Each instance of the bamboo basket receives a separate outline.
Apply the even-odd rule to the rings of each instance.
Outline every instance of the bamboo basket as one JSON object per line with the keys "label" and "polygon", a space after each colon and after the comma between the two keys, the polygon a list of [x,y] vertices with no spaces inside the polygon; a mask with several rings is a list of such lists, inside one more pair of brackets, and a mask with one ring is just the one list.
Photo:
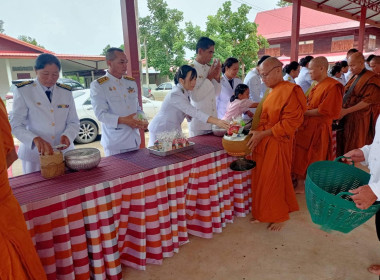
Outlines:
{"label": "bamboo basket", "polygon": [[48,179],[56,177],[64,174],[65,170],[65,165],[63,159],[63,154],[59,151],[54,151],[54,155],[40,155],[41,175],[46,179]]}

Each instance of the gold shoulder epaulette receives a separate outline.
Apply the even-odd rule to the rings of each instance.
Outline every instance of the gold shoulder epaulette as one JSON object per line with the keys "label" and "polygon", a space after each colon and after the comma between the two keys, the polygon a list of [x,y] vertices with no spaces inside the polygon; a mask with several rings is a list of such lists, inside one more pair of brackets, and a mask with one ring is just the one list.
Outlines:
{"label": "gold shoulder epaulette", "polygon": [[124,75],[126,76],[123,76],[123,78],[128,80],[135,81],[135,78],[128,76]]}
{"label": "gold shoulder epaulette", "polygon": [[16,86],[18,88],[20,88],[26,85],[28,85],[34,83],[34,80],[28,80],[30,81],[26,81],[19,83],[17,83]]}
{"label": "gold shoulder epaulette", "polygon": [[99,84],[103,84],[105,82],[109,80],[110,79],[106,76],[104,76],[99,78],[98,77],[97,81]]}
{"label": "gold shoulder epaulette", "polygon": [[195,65],[194,64],[190,64],[190,66],[194,68]]}
{"label": "gold shoulder epaulette", "polygon": [[72,87],[68,85],[60,83],[56,83],[57,86],[64,89],[71,91],[72,89]]}

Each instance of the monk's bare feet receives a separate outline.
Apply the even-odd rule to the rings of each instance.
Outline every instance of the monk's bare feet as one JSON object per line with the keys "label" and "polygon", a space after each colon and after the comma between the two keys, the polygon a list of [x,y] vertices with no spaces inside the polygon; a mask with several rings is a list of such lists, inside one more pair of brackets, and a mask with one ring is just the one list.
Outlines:
{"label": "monk's bare feet", "polygon": [[282,223],[270,223],[267,228],[268,230],[275,231],[279,231],[285,226],[285,222],[280,222]]}
{"label": "monk's bare feet", "polygon": [[372,266],[368,267],[368,271],[376,275],[380,275],[380,265],[370,265]]}
{"label": "monk's bare feet", "polygon": [[305,181],[301,179],[299,179],[297,180],[297,184],[295,188],[295,190],[294,188],[296,194],[304,194],[305,192]]}
{"label": "monk's bare feet", "polygon": [[259,223],[261,222],[253,217],[250,219],[250,223],[254,224]]}

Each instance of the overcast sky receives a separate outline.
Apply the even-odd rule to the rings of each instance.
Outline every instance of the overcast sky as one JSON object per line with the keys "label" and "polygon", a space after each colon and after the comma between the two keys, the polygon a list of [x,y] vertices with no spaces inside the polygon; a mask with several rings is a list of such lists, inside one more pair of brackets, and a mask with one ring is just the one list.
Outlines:
{"label": "overcast sky", "polygon": [[[104,47],[108,44],[119,47],[123,42],[121,22],[120,0],[33,0],[1,0],[0,19],[4,21],[5,34],[16,38],[20,35],[26,35],[34,38],[47,49],[60,54],[76,54],[97,55],[101,53]],[[184,22],[190,21],[204,29],[208,15],[214,15],[224,2],[220,0],[165,0],[169,7],[182,11],[184,15]],[[231,0],[234,12],[243,3],[252,7],[250,15],[253,22],[257,12],[276,8],[277,0],[267,0],[263,1],[253,0]],[[146,0],[138,0],[139,17],[147,16],[149,12]]]}

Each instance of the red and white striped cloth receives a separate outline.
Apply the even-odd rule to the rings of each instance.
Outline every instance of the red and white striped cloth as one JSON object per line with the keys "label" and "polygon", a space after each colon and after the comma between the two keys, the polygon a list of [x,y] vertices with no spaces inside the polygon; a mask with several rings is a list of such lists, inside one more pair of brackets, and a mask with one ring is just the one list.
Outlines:
{"label": "red and white striped cloth", "polygon": [[[251,172],[234,172],[227,167],[234,159],[221,150],[188,159],[185,153],[182,160],[175,163],[146,170],[134,174],[79,188],[66,193],[31,202],[21,203],[25,218],[37,250],[49,279],[122,279],[121,264],[138,269],[144,270],[147,264],[161,264],[164,257],[170,257],[179,251],[180,245],[188,242],[188,234],[211,239],[214,233],[220,233],[227,223],[232,223],[235,215],[243,217],[250,212],[250,197]],[[69,178],[76,178],[65,182],[66,175],[51,181],[51,192],[56,193],[67,184],[85,184],[79,180],[87,174],[78,172]],[[114,158],[104,169],[113,167],[118,169],[123,168],[123,160]],[[15,188],[15,194],[23,201],[22,192]],[[29,185],[38,193],[38,183]],[[101,176],[102,167],[94,175],[87,177]]]}

